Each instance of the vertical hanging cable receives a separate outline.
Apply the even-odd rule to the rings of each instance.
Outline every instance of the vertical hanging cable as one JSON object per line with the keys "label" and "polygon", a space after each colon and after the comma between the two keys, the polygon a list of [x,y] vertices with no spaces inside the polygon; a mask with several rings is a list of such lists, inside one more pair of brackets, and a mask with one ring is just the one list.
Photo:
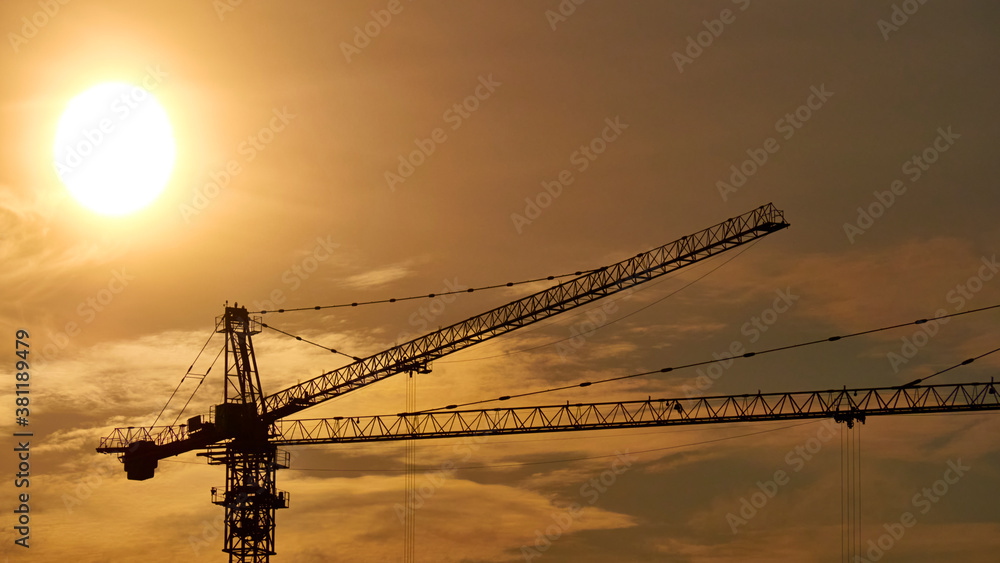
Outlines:
{"label": "vertical hanging cable", "polygon": [[861,477],[861,431],[860,424],[855,426],[856,440],[856,452],[857,468],[855,473],[856,477],[855,487],[857,492],[856,507],[857,513],[855,521],[856,537],[856,554],[859,554],[861,549],[861,496],[862,492]]}
{"label": "vertical hanging cable", "polygon": [[862,541],[861,534],[861,439],[860,426],[853,420],[849,419],[841,428],[841,525],[842,529],[841,544],[841,556],[844,561],[851,562],[855,561],[860,557]]}
{"label": "vertical hanging cable", "polygon": [[847,552],[846,531],[847,530],[845,518],[846,514],[845,505],[846,500],[845,489],[845,467],[847,451],[845,446],[846,442],[845,427],[842,424],[840,435],[841,447],[840,454],[840,498],[841,536],[840,540],[841,548],[841,559],[843,563],[850,561],[850,557]]}
{"label": "vertical hanging cable", "polygon": [[[404,528],[404,563],[415,563],[415,506],[416,484],[416,448],[414,439],[408,439],[405,444]],[[416,405],[415,396],[416,390],[414,373],[412,371],[407,374],[406,381],[406,413],[412,413],[416,411]],[[408,424],[416,424],[414,419],[403,421]],[[413,432],[412,426],[409,431]]]}
{"label": "vertical hanging cable", "polygon": [[857,535],[857,520],[854,519],[858,511],[858,496],[857,487],[854,486],[856,477],[856,463],[854,457],[854,450],[855,436],[853,424],[847,424],[847,446],[849,449],[849,457],[851,465],[848,469],[848,477],[847,490],[850,495],[851,502],[850,507],[851,512],[847,527],[850,534],[849,538],[851,543],[851,562],[858,554],[858,546],[855,540]]}
{"label": "vertical hanging cable", "polygon": [[853,557],[853,543],[850,523],[852,511],[850,480],[850,474],[853,464],[851,460],[850,437],[850,430],[847,424],[841,424],[841,539],[843,558],[844,563],[852,561]]}
{"label": "vertical hanging cable", "polygon": [[847,426],[848,445],[851,449],[851,482],[847,484],[851,493],[851,551],[855,558],[858,556],[858,544],[856,540],[858,533],[857,529],[858,525],[857,516],[858,511],[857,464],[856,456],[854,454],[857,441],[857,432],[852,423]]}

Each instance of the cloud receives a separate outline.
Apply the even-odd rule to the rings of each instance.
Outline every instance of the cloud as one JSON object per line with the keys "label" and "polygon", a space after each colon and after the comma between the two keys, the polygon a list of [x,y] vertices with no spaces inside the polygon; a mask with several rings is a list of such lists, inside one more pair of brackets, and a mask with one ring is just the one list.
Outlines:
{"label": "cloud", "polygon": [[412,272],[406,265],[393,265],[380,268],[363,273],[350,276],[343,280],[342,284],[353,289],[369,289],[379,287],[406,277]]}
{"label": "cloud", "polygon": [[4,186],[0,191],[0,258],[5,266],[0,274],[0,284],[13,294],[17,295],[20,303],[31,303],[57,291],[57,284],[39,282],[43,280],[51,281],[71,278],[86,267],[106,262],[123,253],[123,245],[118,243],[98,243],[82,239],[68,240],[54,221],[54,215],[65,196],[46,193],[16,191]]}
{"label": "cloud", "polygon": [[[295,476],[287,481],[288,487],[294,489],[293,508],[281,517],[280,542],[288,547],[280,550],[284,556],[297,561],[311,561],[310,553],[316,554],[318,542],[322,541],[326,559],[373,560],[392,560],[402,548],[403,527],[397,512],[403,506],[404,476],[321,479]],[[424,499],[415,515],[418,527],[418,548],[423,557],[437,561],[499,560],[509,555],[510,546],[534,545],[536,532],[552,525],[567,507],[554,505],[550,498],[540,493],[500,484],[483,484],[451,477]],[[633,517],[588,505],[564,529],[565,536],[588,530],[617,529],[636,525]]]}
{"label": "cloud", "polygon": [[[882,248],[851,248],[841,252],[814,252],[789,260],[785,255],[761,249],[727,266],[725,276],[709,276],[701,281],[700,301],[709,300],[717,305],[745,303],[752,297],[788,288],[802,299],[795,306],[794,313],[825,322],[846,330],[870,328],[874,323],[913,319],[932,315],[937,309],[950,306],[946,300],[949,290],[977,273],[982,263],[969,242],[957,238],[936,237],[927,239],[913,239]],[[942,272],[948,273],[944,278],[954,282],[942,284]]]}
{"label": "cloud", "polygon": [[[102,342],[91,346],[73,346],[45,364],[46,377],[39,380],[35,385],[46,407],[63,414],[84,415],[94,420],[101,417],[124,416],[148,416],[150,423],[190,366],[198,351],[205,342],[206,331],[169,331],[133,339]],[[206,349],[191,372],[201,373],[209,367],[222,344],[221,336],[216,336],[210,350]],[[198,383],[190,377],[178,394],[184,401]],[[221,377],[222,367],[220,363],[216,368]],[[206,390],[201,390],[200,396],[207,396]]]}

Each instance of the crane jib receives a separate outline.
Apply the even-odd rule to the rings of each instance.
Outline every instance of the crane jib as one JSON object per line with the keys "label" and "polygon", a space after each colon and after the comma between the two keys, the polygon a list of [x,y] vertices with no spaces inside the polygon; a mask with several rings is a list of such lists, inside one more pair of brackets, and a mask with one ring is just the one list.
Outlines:
{"label": "crane jib", "polygon": [[276,434],[270,441],[277,446],[344,443],[556,432],[780,420],[802,420],[826,418],[851,425],[872,416],[991,411],[1000,410],[1000,399],[994,383],[990,381],[922,386],[849,389],[666,398],[629,401],[417,412],[386,415],[288,420],[279,421],[275,426]]}
{"label": "crane jib", "polygon": [[398,373],[418,371],[434,360],[467,347],[669,273],[789,226],[782,213],[770,203],[756,209],[703,230],[609,266],[594,271],[466,320],[428,334],[268,396],[264,400],[266,421],[272,422],[321,402],[354,390]]}
{"label": "crane jib", "polygon": [[[293,413],[399,373],[427,371],[429,362],[473,345],[646,282],[788,227],[782,212],[769,203],[746,213],[617,263],[594,270],[550,288],[511,302],[461,322],[448,326],[263,398],[259,423],[265,426]],[[147,451],[143,457],[160,459],[201,448],[229,437],[223,428],[213,424],[198,430],[182,426],[119,428],[103,439],[98,451],[105,453],[125,453],[138,446]],[[252,365],[251,373],[256,377],[256,366]]]}

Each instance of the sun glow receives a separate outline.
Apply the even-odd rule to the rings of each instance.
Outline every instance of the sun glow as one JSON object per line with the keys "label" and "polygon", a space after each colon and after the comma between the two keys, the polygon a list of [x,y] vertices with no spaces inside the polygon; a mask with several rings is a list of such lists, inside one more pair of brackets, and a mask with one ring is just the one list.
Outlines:
{"label": "sun glow", "polygon": [[127,214],[145,207],[155,200],[167,185],[175,162],[176,150],[173,134],[166,111],[148,91],[140,87],[123,83],[102,83],[79,94],[69,102],[58,123],[54,145],[55,169],[61,180],[76,200],[86,207],[98,213],[115,216]]}

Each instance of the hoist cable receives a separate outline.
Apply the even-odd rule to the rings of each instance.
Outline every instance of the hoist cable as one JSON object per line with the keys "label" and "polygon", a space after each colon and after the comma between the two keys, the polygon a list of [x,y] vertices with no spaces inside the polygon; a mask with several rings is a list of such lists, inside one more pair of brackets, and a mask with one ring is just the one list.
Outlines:
{"label": "hoist cable", "polygon": [[[876,333],[913,325],[919,325],[928,322],[1000,308],[1000,304],[996,304],[977,309],[944,315],[928,319],[921,319],[906,323],[901,323],[875,329],[871,329],[843,335],[809,341],[753,352],[748,352],[741,355],[690,363],[677,366],[613,377],[592,381],[587,381],[493,398],[451,405],[425,410],[420,412],[432,412],[442,410],[446,410],[517,398],[606,383],[695,367],[736,360],[828,342],[833,342],[849,338]],[[968,359],[956,365],[929,376],[898,387],[905,388],[960,366],[970,364],[976,359],[1000,351],[1000,347],[977,357]]]}
{"label": "hoist cable", "polygon": [[215,335],[219,326],[218,322],[213,329],[212,333],[206,341],[202,348],[198,353],[196,357],[178,383],[176,387],[169,397],[161,410],[158,414],[151,426],[155,426],[159,419],[163,414],[173,398],[187,377],[188,377],[197,361]]}
{"label": "hoist cable", "polygon": [[571,273],[542,277],[514,282],[510,282],[443,292],[415,295],[399,298],[392,298],[360,302],[343,303],[330,305],[290,308],[284,308],[273,310],[260,310],[260,314],[280,313],[350,307],[387,303],[393,303],[421,299],[431,299],[439,296],[456,294],[510,287],[543,281],[549,281],[569,277],[576,277],[604,270],[606,266],[597,269],[578,271]]}

